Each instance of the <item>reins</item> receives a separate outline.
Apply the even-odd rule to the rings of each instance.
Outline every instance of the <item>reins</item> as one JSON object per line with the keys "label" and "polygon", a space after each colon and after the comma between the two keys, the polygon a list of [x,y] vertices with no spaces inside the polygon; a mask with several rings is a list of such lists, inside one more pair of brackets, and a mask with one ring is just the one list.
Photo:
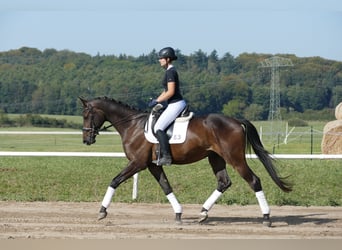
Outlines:
{"label": "reins", "polygon": [[98,130],[99,132],[104,131],[105,131],[109,128],[114,126],[112,123],[111,124],[107,126],[103,126],[102,128]]}
{"label": "reins", "polygon": [[[89,132],[93,135],[91,136],[97,135],[102,131],[106,131],[108,128],[113,127],[118,124],[127,122],[133,120],[142,115],[144,115],[140,113],[138,114],[131,114],[119,120],[114,122],[109,122],[111,123],[107,126],[103,126],[102,128],[96,128],[96,125],[94,121],[94,114],[93,107],[90,105],[89,104],[90,108],[88,108],[89,111],[92,116],[91,119],[91,123],[89,128],[85,127],[82,128],[82,131],[91,131]],[[99,110],[102,112],[104,111]]]}
{"label": "reins", "polygon": [[91,128],[87,128],[83,127],[82,130],[84,131],[88,131],[92,130],[96,131],[96,134],[98,134],[98,132],[106,131],[107,129],[114,126],[115,125],[111,124],[107,126],[104,126],[100,129]]}

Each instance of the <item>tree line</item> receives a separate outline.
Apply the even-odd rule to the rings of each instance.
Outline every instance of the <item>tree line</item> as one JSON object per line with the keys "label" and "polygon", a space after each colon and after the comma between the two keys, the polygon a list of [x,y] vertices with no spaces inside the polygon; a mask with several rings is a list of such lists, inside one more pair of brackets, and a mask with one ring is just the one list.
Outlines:
{"label": "tree line", "polygon": [[[148,54],[135,57],[123,54],[117,55],[101,55],[91,56],[85,53],[77,53],[66,50],[58,51],[54,49],[39,50],[34,48],[23,47],[19,49],[0,52],[0,110],[5,113],[81,115],[81,106],[77,96],[89,98],[101,96],[108,96],[142,110],[147,110],[147,104],[150,97],[156,97],[161,91],[161,79],[164,73],[158,62],[158,53],[154,49]],[[236,57],[227,52],[220,58],[215,50],[208,54],[200,50],[196,51],[189,55],[184,55],[180,50],[176,50],[179,59],[174,63],[180,75],[181,87],[182,92],[190,107],[196,114],[221,113],[239,118],[243,117],[253,120],[266,120],[269,113],[271,69],[260,67],[262,61],[273,56],[269,54],[243,53]],[[280,69],[280,103],[282,116],[286,118],[306,115],[305,119],[330,119],[333,115],[333,110],[338,103],[342,101],[342,62],[324,59],[319,57],[300,58],[291,54],[279,54],[278,56],[290,59],[294,66]]]}

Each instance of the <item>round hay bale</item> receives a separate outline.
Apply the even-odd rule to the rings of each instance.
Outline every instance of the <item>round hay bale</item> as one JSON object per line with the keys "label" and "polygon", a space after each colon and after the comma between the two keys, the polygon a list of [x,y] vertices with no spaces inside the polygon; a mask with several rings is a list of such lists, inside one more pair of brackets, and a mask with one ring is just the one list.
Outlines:
{"label": "round hay bale", "polygon": [[321,149],[323,154],[342,154],[342,118],[341,120],[337,120],[329,122],[325,125],[323,132],[323,136],[321,145]]}
{"label": "round hay bale", "polygon": [[342,120],[342,102],[338,104],[335,109],[335,116],[337,120]]}

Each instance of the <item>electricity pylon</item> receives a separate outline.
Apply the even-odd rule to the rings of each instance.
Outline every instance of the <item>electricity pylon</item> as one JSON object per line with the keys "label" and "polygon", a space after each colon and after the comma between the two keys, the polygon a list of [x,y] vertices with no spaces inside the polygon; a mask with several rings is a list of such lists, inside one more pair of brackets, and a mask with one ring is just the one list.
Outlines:
{"label": "electricity pylon", "polygon": [[266,59],[260,63],[262,68],[271,68],[271,77],[270,98],[269,111],[268,120],[270,121],[271,131],[271,135],[281,132],[280,131],[281,116],[280,109],[280,67],[292,67],[293,65],[291,59],[284,58],[277,56],[273,56],[273,57]]}

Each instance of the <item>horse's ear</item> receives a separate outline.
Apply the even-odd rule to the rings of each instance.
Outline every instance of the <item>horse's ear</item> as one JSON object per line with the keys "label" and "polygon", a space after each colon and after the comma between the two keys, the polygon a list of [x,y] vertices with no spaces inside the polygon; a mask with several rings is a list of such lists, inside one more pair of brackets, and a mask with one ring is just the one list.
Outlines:
{"label": "horse's ear", "polygon": [[87,107],[87,103],[88,101],[82,97],[81,96],[77,97],[80,99],[83,105],[83,107]]}

